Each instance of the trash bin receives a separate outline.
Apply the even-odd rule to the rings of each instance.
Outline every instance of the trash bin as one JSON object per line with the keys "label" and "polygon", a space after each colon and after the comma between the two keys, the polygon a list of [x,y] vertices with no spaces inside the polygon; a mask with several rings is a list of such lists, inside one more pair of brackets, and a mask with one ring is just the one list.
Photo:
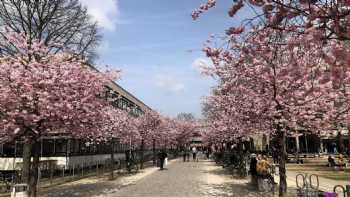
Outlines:
{"label": "trash bin", "polygon": [[29,188],[27,184],[15,184],[12,189],[11,196],[12,197],[27,197],[29,196],[28,192]]}

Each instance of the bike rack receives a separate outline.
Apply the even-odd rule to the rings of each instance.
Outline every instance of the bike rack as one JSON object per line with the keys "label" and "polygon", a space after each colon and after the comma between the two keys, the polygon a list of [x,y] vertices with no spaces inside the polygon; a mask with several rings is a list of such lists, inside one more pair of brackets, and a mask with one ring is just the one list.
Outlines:
{"label": "bike rack", "polygon": [[[299,197],[307,197],[310,195],[318,196],[319,190],[319,180],[318,175],[314,174],[309,175],[307,174],[297,174],[296,177],[297,195]],[[300,184],[300,179],[302,184],[301,186]],[[314,182],[314,181],[316,181],[315,185]]]}
{"label": "bike rack", "polygon": [[350,197],[350,185],[346,185],[346,187],[345,187],[341,185],[336,185],[335,187],[334,185],[333,192],[337,193],[336,192],[337,188],[340,188],[342,190],[343,196],[344,197]]}

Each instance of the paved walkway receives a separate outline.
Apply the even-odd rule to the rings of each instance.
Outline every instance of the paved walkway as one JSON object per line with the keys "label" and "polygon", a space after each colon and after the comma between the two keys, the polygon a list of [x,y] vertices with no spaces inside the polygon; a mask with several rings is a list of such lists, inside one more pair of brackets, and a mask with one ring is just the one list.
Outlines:
{"label": "paved walkway", "polygon": [[[267,197],[274,196],[270,193],[266,193],[258,192],[251,187],[248,179],[233,178],[226,170],[219,166],[215,165],[215,162],[206,161],[194,162],[183,162],[179,160],[174,160],[169,162],[166,170],[160,171],[158,168],[152,167],[147,168],[136,174],[120,176],[115,181],[109,181],[106,176],[100,177],[90,177],[60,185],[47,188],[41,188],[39,196],[48,197],[130,197]],[[296,172],[291,171],[287,173],[288,189],[291,196],[295,196],[295,178]],[[320,188],[330,191],[335,182],[324,178],[320,178]],[[275,177],[277,182],[279,177]]]}
{"label": "paved walkway", "polygon": [[214,162],[205,161],[195,162],[184,162],[177,160],[170,162],[166,170],[161,171],[156,168],[149,168],[138,174],[125,177],[121,177],[114,181],[109,181],[102,178],[91,178],[69,183],[46,190],[41,192],[40,196],[55,197],[83,197],[87,196],[91,197],[95,196],[120,197],[266,197],[272,195],[255,192],[250,186],[247,179],[233,179],[231,175],[228,175],[222,167],[216,166]]}
{"label": "paved walkway", "polygon": [[223,170],[222,167],[216,166],[214,162],[203,161],[197,162],[186,162],[186,163],[178,161],[169,165],[167,170],[161,171],[157,171],[139,181],[134,185],[129,186],[122,189],[118,192],[109,196],[114,197],[190,197],[231,197],[239,196],[243,197],[254,196],[270,196],[260,193],[252,192],[247,179],[234,179]]}

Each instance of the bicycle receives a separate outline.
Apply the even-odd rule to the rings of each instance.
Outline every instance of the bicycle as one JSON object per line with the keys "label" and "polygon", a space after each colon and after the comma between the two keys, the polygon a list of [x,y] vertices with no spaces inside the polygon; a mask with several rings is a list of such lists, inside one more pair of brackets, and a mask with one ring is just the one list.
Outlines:
{"label": "bicycle", "polygon": [[136,174],[139,170],[139,167],[137,163],[134,159],[130,159],[132,160],[126,162],[126,166],[127,166],[128,173],[131,173],[133,170]]}
{"label": "bicycle", "polygon": [[0,173],[0,186],[2,182],[4,186],[6,191],[10,191],[12,186],[17,183],[19,182],[20,178],[19,178],[20,176],[18,172],[16,171],[12,174],[4,174]]}

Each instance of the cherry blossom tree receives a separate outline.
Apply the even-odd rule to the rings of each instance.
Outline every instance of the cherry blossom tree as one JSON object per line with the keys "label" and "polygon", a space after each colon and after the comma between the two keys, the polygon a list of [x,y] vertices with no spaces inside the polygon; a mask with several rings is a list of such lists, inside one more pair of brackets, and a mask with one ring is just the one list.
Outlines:
{"label": "cherry blossom tree", "polygon": [[[161,116],[158,112],[151,110],[146,110],[143,115],[141,115],[138,119],[138,125],[137,125],[141,140],[140,149],[140,160],[141,167],[140,165],[141,170],[143,168],[144,158],[144,151],[146,147],[146,146],[150,147],[152,142],[154,148],[155,139],[157,138],[160,124],[161,124]],[[153,156],[155,157],[155,152]]]}
{"label": "cherry blossom tree", "polygon": [[[349,65],[350,61],[350,51],[349,47],[350,35],[350,10],[349,1],[342,1],[332,0],[328,1],[314,0],[291,1],[271,0],[239,0],[233,1],[232,5],[228,10],[228,16],[240,21],[240,25],[229,27],[225,32],[229,36],[240,34],[251,34],[256,26],[260,26],[260,29],[269,28],[285,31],[301,36],[307,42],[323,45],[322,49],[325,53],[323,57],[329,66]],[[198,8],[193,11],[192,18],[196,20],[201,14],[214,7],[219,0],[208,0]],[[240,10],[253,13],[245,18],[238,18],[242,15],[239,14]]]}
{"label": "cherry blossom tree", "polygon": [[[280,183],[280,196],[286,195],[285,166],[285,151],[284,142],[286,134],[302,128],[314,132],[333,128],[337,125],[348,125],[349,111],[349,63],[350,51],[348,46],[349,36],[349,2],[341,1],[285,1],[273,0],[269,1],[257,0],[241,0],[233,2],[232,6],[228,11],[228,15],[241,21],[240,26],[232,26],[226,30],[225,47],[217,48],[209,46],[204,49],[205,54],[213,60],[214,68],[205,69],[204,73],[217,77],[219,84],[206,103],[211,107],[209,111],[209,120],[213,130],[211,139],[225,139],[229,136],[237,137],[258,132],[268,132],[278,137],[281,152]],[[192,13],[193,19],[197,19],[200,15],[216,5],[217,0],[209,0]],[[243,9],[253,11],[251,17],[238,19],[238,12]]]}
{"label": "cherry blossom tree", "polygon": [[111,105],[107,105],[103,111],[105,116],[101,119],[103,127],[100,129],[103,130],[102,135],[94,139],[98,141],[102,141],[110,143],[111,167],[111,172],[110,179],[114,180],[114,167],[115,161],[114,156],[116,139],[118,139],[120,143],[129,144],[132,139],[136,142],[138,135],[135,122],[136,118],[132,117],[128,112],[115,107]]}
{"label": "cherry blossom tree", "polygon": [[[10,140],[19,138],[24,139],[22,178],[24,182],[31,183],[31,192],[35,189],[37,173],[37,166],[33,166],[32,172],[30,172],[31,155],[32,146],[37,144],[38,139],[43,136],[48,136],[54,134],[69,134],[75,137],[98,136],[103,135],[100,125],[100,118],[104,116],[102,109],[108,104],[103,97],[104,85],[108,83],[111,78],[84,65],[84,62],[74,58],[70,55],[65,53],[51,54],[47,55],[47,48],[41,43],[35,42],[28,44],[26,37],[15,33],[8,33],[7,40],[18,49],[18,53],[13,56],[5,57],[0,60],[0,97],[1,124],[0,135],[2,140]],[[35,157],[33,161],[38,160],[39,157]],[[30,177],[35,177],[30,181]]]}
{"label": "cherry blossom tree", "polygon": [[[337,99],[344,98],[339,96],[340,89],[335,86],[344,82],[337,82],[339,71],[335,72],[322,57],[324,45],[317,45],[287,31],[281,31],[270,28],[266,28],[255,32],[243,40],[231,40],[229,50],[209,48],[204,49],[214,62],[214,67],[205,71],[218,78],[219,84],[214,93],[207,99],[211,107],[209,115],[211,123],[215,129],[215,137],[222,139],[236,138],[257,133],[270,133],[279,139],[280,154],[280,196],[285,195],[287,190],[285,171],[286,152],[285,143],[286,134],[293,133],[300,128],[317,133],[321,129],[331,128],[337,110],[336,103]],[[348,103],[343,99],[342,106],[347,110]],[[340,78],[348,80],[348,75]],[[346,71],[347,67],[339,66]]]}
{"label": "cherry blossom tree", "polygon": [[[240,10],[250,11],[252,14],[246,18],[242,19],[239,27],[232,27],[227,30],[228,34],[244,32],[246,26],[251,25],[256,21],[266,27],[292,32],[296,32],[299,34],[310,35],[315,39],[330,40],[334,39],[344,41],[350,39],[350,31],[349,27],[350,21],[350,10],[348,1],[341,1],[331,0],[329,1],[313,0],[291,1],[271,0],[238,0],[233,2],[231,7],[228,10],[228,16],[236,18]],[[197,19],[200,15],[216,5],[217,0],[208,0],[198,8],[193,11],[192,16],[193,19]]]}
{"label": "cherry blossom tree", "polygon": [[189,145],[190,141],[193,136],[194,133],[198,131],[198,123],[194,120],[174,120],[176,129],[175,130],[175,139],[178,147],[185,147]]}

